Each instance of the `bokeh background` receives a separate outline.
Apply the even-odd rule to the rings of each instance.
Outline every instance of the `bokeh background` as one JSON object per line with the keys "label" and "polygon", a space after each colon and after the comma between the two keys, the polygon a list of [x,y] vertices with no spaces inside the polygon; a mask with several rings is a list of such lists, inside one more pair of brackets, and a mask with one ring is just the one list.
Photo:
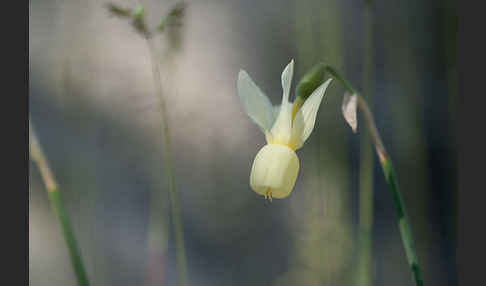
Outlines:
{"label": "bokeh background", "polygon": [[[294,85],[307,70],[321,60],[334,65],[359,89],[363,88],[365,0],[209,1],[188,1],[182,25],[156,38],[162,73],[163,92],[168,102],[178,191],[180,199],[190,285],[354,285],[358,259],[360,127],[357,135],[353,134],[340,113],[343,89],[336,81],[331,85],[320,108],[314,132],[299,153],[301,168],[295,189],[288,198],[270,203],[250,190],[249,182],[250,169],[254,156],[265,143],[264,137],[243,111],[236,92],[236,80],[239,69],[245,69],[276,105],[281,99],[280,73],[291,58],[296,59]],[[127,22],[108,14],[105,1],[29,0],[29,111],[31,120],[61,188],[63,197],[76,233],[92,285],[178,285],[160,133],[161,124],[147,44]],[[454,134],[456,90],[456,18],[454,1],[378,1],[372,3],[372,93],[372,109],[385,144],[394,162],[409,214],[426,285],[456,285],[456,148]],[[30,162],[29,183],[29,285],[77,285],[57,219],[53,214],[37,168]],[[374,155],[373,285],[413,285],[400,238],[392,199]],[[144,5],[148,24],[154,27],[177,1],[143,1],[113,0],[117,4],[132,8],[138,3]]]}

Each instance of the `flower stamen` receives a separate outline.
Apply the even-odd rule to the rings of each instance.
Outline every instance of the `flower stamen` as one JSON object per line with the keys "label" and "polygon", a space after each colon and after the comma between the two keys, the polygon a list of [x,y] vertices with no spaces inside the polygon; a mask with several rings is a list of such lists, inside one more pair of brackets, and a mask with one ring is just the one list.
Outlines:
{"label": "flower stamen", "polygon": [[272,201],[272,192],[270,187],[269,186],[266,190],[264,197],[265,195],[265,199],[269,199],[271,203]]}

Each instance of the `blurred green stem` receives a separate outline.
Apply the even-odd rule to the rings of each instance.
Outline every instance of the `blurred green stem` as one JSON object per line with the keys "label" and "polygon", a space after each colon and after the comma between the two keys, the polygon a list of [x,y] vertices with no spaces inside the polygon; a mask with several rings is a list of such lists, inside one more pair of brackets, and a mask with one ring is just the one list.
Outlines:
{"label": "blurred green stem", "polygon": [[[363,286],[369,286],[373,285],[374,275],[374,262],[372,250],[373,203],[374,194],[373,189],[373,172],[374,168],[373,164],[372,149],[369,139],[369,135],[365,132],[360,132],[360,148],[359,197],[359,254],[356,285]],[[364,46],[363,83],[363,88],[364,94],[367,98],[370,105],[372,104],[372,95],[371,91],[372,87],[373,61],[373,53],[372,0],[365,0],[364,19]]]}
{"label": "blurred green stem", "polygon": [[59,188],[50,168],[33,129],[29,120],[29,144],[30,156],[33,162],[37,165],[48,194],[51,206],[52,206],[56,215],[59,219],[61,228],[69,253],[70,258],[77,280],[79,286],[88,286],[89,284],[85,269],[83,264],[78,246],[66,210],[63,205]]}
{"label": "blurred green stem", "polygon": [[172,220],[174,236],[177,264],[179,285],[183,286],[187,286],[187,267],[183,231],[180,216],[180,209],[178,195],[176,190],[176,186],[170,138],[171,136],[167,113],[166,101],[162,93],[162,88],[160,68],[155,46],[151,37],[146,37],[147,42],[151,59],[152,69],[156,91],[159,101],[159,107],[161,116],[162,132],[162,141],[163,154],[165,158],[164,163],[164,169],[167,175],[169,196],[172,213]]}

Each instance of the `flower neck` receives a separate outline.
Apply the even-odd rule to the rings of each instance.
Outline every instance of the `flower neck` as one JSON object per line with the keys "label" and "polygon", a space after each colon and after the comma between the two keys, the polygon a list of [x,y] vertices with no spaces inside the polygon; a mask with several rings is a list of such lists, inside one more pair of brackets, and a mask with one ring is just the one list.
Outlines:
{"label": "flower neck", "polygon": [[284,143],[286,142],[272,141],[267,141],[267,144],[270,145],[277,145],[284,146],[295,152],[296,150],[295,146],[291,145],[293,144]]}

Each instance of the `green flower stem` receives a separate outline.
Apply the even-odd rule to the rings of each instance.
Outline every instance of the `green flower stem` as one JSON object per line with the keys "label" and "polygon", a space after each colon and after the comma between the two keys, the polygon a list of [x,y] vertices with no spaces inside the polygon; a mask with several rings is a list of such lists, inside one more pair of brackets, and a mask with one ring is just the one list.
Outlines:
{"label": "green flower stem", "polygon": [[79,286],[88,286],[89,284],[84,265],[83,264],[78,246],[76,241],[75,236],[66,211],[62,202],[60,191],[57,183],[47,162],[47,160],[42,150],[35,134],[29,121],[29,142],[30,156],[32,160],[38,167],[49,197],[50,203],[53,208],[55,213],[59,220],[61,228],[69,253],[70,258],[77,280]]}
{"label": "green flower stem", "polygon": [[357,104],[368,130],[370,138],[374,146],[384,173],[385,178],[393,197],[393,202],[397,211],[400,234],[412,275],[413,280],[416,286],[423,286],[423,281],[419,265],[406,207],[399,190],[397,179],[392,163],[387,153],[375,124],[374,118],[364,98],[358,94],[357,90],[346,80],[331,66],[323,63],[319,63],[309,72],[302,78],[297,87],[297,96],[303,101],[311,94],[309,91],[313,90],[319,86],[323,81],[325,72],[327,72],[344,86],[347,92],[357,96]]}
{"label": "green flower stem", "polygon": [[[374,262],[372,248],[373,207],[373,200],[374,196],[373,185],[373,172],[374,168],[372,147],[369,141],[369,136],[365,131],[360,134],[360,156],[359,181],[359,253],[356,285],[363,286],[369,286],[373,285],[374,277]],[[372,87],[373,61],[373,32],[372,21],[373,13],[371,0],[366,0],[364,12],[364,43],[363,86],[363,91],[371,105],[372,95],[371,91]]]}
{"label": "green flower stem", "polygon": [[305,74],[299,82],[296,88],[296,93],[297,97],[295,101],[299,101],[303,103],[312,93],[316,88],[324,82],[324,77],[327,71],[330,75],[344,85],[345,89],[352,94],[359,94],[348,81],[342,77],[340,75],[333,67],[325,63],[321,62],[313,67],[310,71]]}
{"label": "green flower stem", "polygon": [[393,197],[393,201],[396,208],[398,219],[398,223],[403,245],[412,275],[413,280],[416,286],[423,286],[423,280],[420,269],[412,233],[406,207],[400,192],[396,174],[390,158],[386,151],[376,127],[372,114],[367,104],[363,98],[358,95],[358,106],[360,109],[367,125],[371,138],[376,150],[386,180]]}
{"label": "green flower stem", "polygon": [[180,209],[178,195],[176,189],[175,177],[173,163],[172,151],[170,139],[171,134],[168,120],[166,103],[162,91],[161,76],[159,64],[156,54],[156,50],[152,38],[146,37],[151,59],[152,68],[156,91],[159,101],[159,106],[162,126],[163,154],[165,158],[164,163],[164,169],[167,175],[169,196],[172,213],[172,220],[174,236],[179,285],[183,286],[187,286],[187,266],[184,242],[184,238],[182,225],[180,217]]}

